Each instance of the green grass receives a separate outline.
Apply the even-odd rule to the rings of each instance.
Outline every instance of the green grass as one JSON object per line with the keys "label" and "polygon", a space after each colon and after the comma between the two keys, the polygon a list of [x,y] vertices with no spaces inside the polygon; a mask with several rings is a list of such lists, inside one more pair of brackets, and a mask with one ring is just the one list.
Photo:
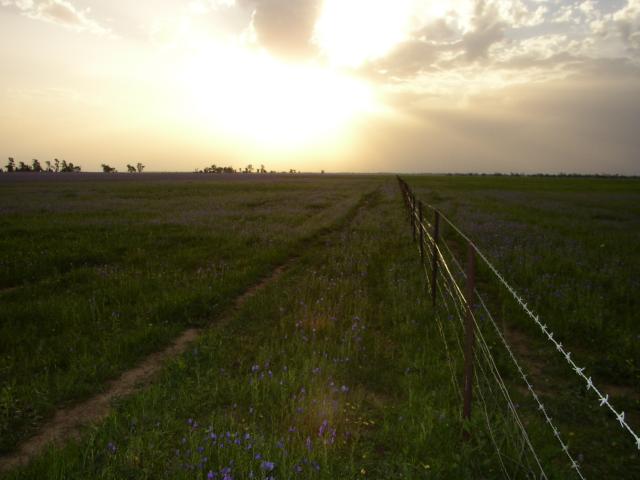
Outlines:
{"label": "green grass", "polygon": [[[477,243],[565,347],[605,393],[609,393],[616,408],[626,412],[627,421],[637,430],[640,424],[640,361],[638,313],[640,306],[637,291],[640,286],[637,274],[640,269],[640,181],[629,179],[470,177],[406,177],[417,197],[441,210]],[[514,348],[573,452],[587,459],[586,471],[597,477],[631,478],[640,474],[637,449],[633,440],[610,413],[601,408],[595,394],[586,391],[584,382],[578,378],[546,338],[489,271],[480,265],[479,286],[502,328],[525,333],[527,347]],[[522,382],[509,363],[497,339],[492,338],[496,355],[528,419],[540,417],[529,395],[521,395]],[[465,243],[446,225],[443,234],[459,258],[466,259]]]}
{"label": "green grass", "polygon": [[463,443],[460,407],[446,369],[442,369],[443,349],[427,306],[422,300],[424,286],[402,213],[394,181],[389,181],[374,195],[369,197],[352,222],[340,231],[327,235],[316,249],[307,251],[284,277],[251,299],[224,329],[212,329],[190,352],[170,364],[157,384],[123,403],[99,428],[89,430],[84,441],[54,450],[8,478],[205,478],[210,470],[222,478],[224,468],[230,468],[234,478],[266,478],[261,461],[274,462],[274,478],[490,478],[499,474],[494,454],[478,418],[473,419],[474,441]]}
{"label": "green grass", "polygon": [[54,406],[87,396],[142,357],[164,346],[188,325],[203,325],[217,318],[235,297],[301,248],[314,233],[335,224],[373,184],[365,178],[347,182],[336,177],[311,182],[302,179],[272,183],[230,180],[195,183],[178,181],[109,183],[93,182],[7,184],[0,191],[0,340],[0,452],[9,451],[53,412]]}
{"label": "green grass", "polygon": [[[640,179],[483,177],[432,177],[407,177],[418,197],[440,209],[472,237],[560,338],[570,347],[580,349],[591,370],[611,382],[637,386],[640,381],[640,325],[637,321],[640,302],[637,292],[640,287]],[[516,325],[534,334],[537,327],[524,319],[518,319]]]}
{"label": "green grass", "polygon": [[[57,308],[87,304],[104,290],[131,308],[140,324],[111,320],[112,304],[78,310],[75,322],[52,323],[46,315],[54,307],[43,305],[39,325],[49,329],[13,327],[9,334],[24,341],[24,355],[34,357],[36,342],[45,350],[56,337],[50,330],[63,324],[66,341],[85,337],[87,357],[72,357],[55,370],[60,379],[107,356],[122,369],[144,355],[138,342],[142,331],[146,347],[161,325],[148,326],[144,312],[164,311],[170,327],[149,350],[156,349],[188,324],[214,320],[237,295],[289,255],[298,255],[284,275],[249,299],[222,328],[213,323],[188,352],[169,362],[154,385],[118,403],[105,421],[85,429],[82,438],[63,447],[51,447],[29,465],[6,474],[9,479],[207,478],[208,471],[222,479],[227,467],[234,479],[257,478],[502,478],[496,443],[511,478],[527,478],[527,472],[536,471],[532,455],[519,452],[522,441],[495,385],[478,368],[473,415],[467,424],[461,418],[462,357],[456,343],[462,332],[441,301],[434,312],[425,291],[425,282],[395,179],[387,177],[316,177],[268,185],[247,183],[160,184],[32,186],[34,198],[62,198],[64,190],[92,197],[101,207],[118,204],[121,212],[105,219],[84,213],[76,217],[77,224],[93,223],[115,238],[139,227],[142,239],[160,247],[157,254],[147,247],[134,248],[123,239],[124,253],[114,255],[106,277],[84,275],[97,267],[42,262],[55,273],[40,272],[0,298],[24,298],[10,304],[14,313],[22,305],[27,323],[34,307],[26,304],[26,291],[49,292],[57,281],[64,289]],[[544,398],[575,456],[581,460],[587,478],[636,478],[640,472],[637,451],[614,443],[623,439],[615,424],[573,385],[565,384]],[[517,377],[492,335],[485,333],[549,479],[574,478],[560,448],[528,398],[517,388]],[[422,184],[421,195],[439,196],[459,221],[468,207],[484,218],[502,218],[498,209],[481,212],[483,189],[467,178],[412,177],[409,183]],[[57,212],[40,212],[29,228],[36,234],[46,223],[71,225]],[[34,379],[19,377],[17,367],[11,378],[41,388],[33,373],[65,356],[62,349],[32,369]],[[492,231],[473,230],[472,236],[485,246],[493,243]],[[499,290],[489,288],[494,306],[504,314]],[[22,191],[5,197],[2,204],[17,206]],[[24,212],[0,221],[24,222],[32,213]],[[216,259],[205,273],[198,273],[203,257]],[[15,249],[21,244],[14,233],[1,238]],[[100,388],[107,376],[86,386],[85,395]],[[104,343],[100,355],[89,348],[98,338]],[[123,227],[118,222],[129,214],[137,219]],[[549,365],[552,382],[563,378],[554,376],[558,362]],[[95,241],[87,241],[77,254],[95,247]],[[461,439],[464,428],[472,432],[471,441]],[[61,400],[49,397],[46,411]],[[127,269],[129,255],[140,264]],[[510,189],[497,184],[497,195]],[[38,389],[24,395],[31,402]],[[82,202],[68,208],[90,208]],[[77,389],[68,398],[82,398]],[[224,245],[210,254],[211,245]],[[601,193],[613,202],[616,195]],[[60,280],[76,274],[78,280]]]}

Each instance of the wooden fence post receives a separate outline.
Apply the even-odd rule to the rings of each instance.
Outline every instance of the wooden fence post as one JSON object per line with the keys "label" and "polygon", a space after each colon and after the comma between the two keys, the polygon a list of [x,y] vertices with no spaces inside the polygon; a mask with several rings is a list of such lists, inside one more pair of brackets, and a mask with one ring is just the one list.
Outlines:
{"label": "wooden fence post", "polygon": [[424,265],[424,258],[425,254],[424,249],[424,229],[423,224],[424,226],[423,219],[424,221],[423,212],[423,205],[421,200],[418,203],[419,223],[418,221],[419,235],[419,243],[421,259],[421,264]]}
{"label": "wooden fence post", "polygon": [[436,306],[437,290],[437,279],[438,267],[439,251],[438,246],[440,231],[440,214],[438,210],[435,210],[434,217],[433,237],[432,254],[432,304],[434,308]]}
{"label": "wooden fence post", "polygon": [[415,200],[415,196],[412,192],[411,195],[411,215],[413,231],[413,236],[414,242],[416,241],[417,233],[416,211],[415,204],[416,204]]}
{"label": "wooden fence post", "polygon": [[[474,248],[469,243],[468,250],[466,297],[467,309],[465,321],[464,376],[464,396],[463,419],[468,421],[471,417],[473,376],[473,361],[475,337],[473,314],[473,305],[475,289],[476,261]],[[465,428],[463,435],[465,440],[469,440],[470,436],[470,432]]]}

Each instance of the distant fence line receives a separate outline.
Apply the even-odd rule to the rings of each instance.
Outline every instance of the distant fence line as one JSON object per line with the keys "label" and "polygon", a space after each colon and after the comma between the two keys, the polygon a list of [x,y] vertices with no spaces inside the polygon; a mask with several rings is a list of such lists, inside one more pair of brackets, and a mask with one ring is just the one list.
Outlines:
{"label": "distant fence line", "polygon": [[[447,338],[447,324],[440,318],[439,309],[435,309],[435,317],[444,343],[451,374],[452,384],[463,402],[463,420],[470,420],[474,385],[480,401],[492,442],[497,452],[501,467],[506,476],[510,477],[507,467],[509,461],[514,468],[524,469],[543,479],[547,476],[502,377],[476,317],[477,306],[492,327],[541,414],[579,478],[584,479],[578,461],[574,458],[538,394],[514,354],[512,349],[496,322],[484,299],[476,288],[476,258],[480,259],[529,319],[533,320],[573,370],[597,396],[600,405],[611,411],[622,428],[630,434],[639,450],[640,437],[625,420],[625,414],[613,406],[608,395],[603,395],[593,382],[575,362],[568,351],[554,338],[554,334],[539,318],[487,257],[467,235],[438,209],[417,199],[407,183],[402,178],[397,177],[411,225],[414,239],[418,246],[421,264],[424,270],[433,306],[437,304],[439,298],[447,312],[449,323],[453,318],[458,319],[465,337],[460,339],[459,330],[454,329],[455,343],[464,358],[464,387],[461,391],[455,372],[455,359],[450,350]],[[498,391],[505,399],[519,436],[515,439],[521,443],[522,449],[518,458],[509,457],[502,452],[493,430],[488,408],[486,390],[494,391],[493,381],[497,385]],[[467,249],[466,269],[462,266],[441,232],[443,221],[460,237]],[[425,219],[426,210],[433,214],[433,223]],[[469,438],[471,433],[465,425],[465,438]],[[483,375],[474,375],[474,370]],[[453,272],[450,263],[456,268]],[[531,458],[525,456],[525,450]]]}

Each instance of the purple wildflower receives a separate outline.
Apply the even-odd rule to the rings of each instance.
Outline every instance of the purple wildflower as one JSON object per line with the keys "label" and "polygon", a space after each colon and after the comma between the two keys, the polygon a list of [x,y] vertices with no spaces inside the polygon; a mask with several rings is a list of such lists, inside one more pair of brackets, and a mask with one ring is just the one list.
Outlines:
{"label": "purple wildflower", "polygon": [[323,436],[328,426],[328,421],[326,420],[324,420],[321,425],[318,432],[318,436],[321,437]]}
{"label": "purple wildflower", "polygon": [[261,467],[264,471],[269,472],[273,471],[275,467],[275,463],[267,461],[263,461],[261,464]]}

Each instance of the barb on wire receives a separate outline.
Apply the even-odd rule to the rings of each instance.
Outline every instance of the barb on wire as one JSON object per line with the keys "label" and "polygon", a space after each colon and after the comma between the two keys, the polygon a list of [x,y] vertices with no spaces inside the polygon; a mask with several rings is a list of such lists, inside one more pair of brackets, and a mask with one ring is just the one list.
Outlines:
{"label": "barb on wire", "polygon": [[[609,400],[609,396],[602,393],[593,382],[593,380],[584,373],[585,367],[579,367],[571,357],[571,353],[566,350],[563,345],[554,338],[554,334],[546,324],[543,324],[538,315],[534,313],[524,300],[480,249],[464,232],[444,214],[440,213],[441,218],[471,247],[487,266],[499,281],[506,289],[527,315],[540,328],[542,332],[555,347],[558,352],[563,356],[571,368],[586,384],[587,390],[593,390],[597,397],[601,407],[606,407],[614,416],[622,428],[628,432],[633,438],[639,451],[640,449],[640,435],[637,434],[625,419],[624,412],[616,409]],[[404,193],[412,195],[408,186],[402,179],[398,178]],[[427,203],[422,204],[431,210],[436,211],[435,207]]]}

